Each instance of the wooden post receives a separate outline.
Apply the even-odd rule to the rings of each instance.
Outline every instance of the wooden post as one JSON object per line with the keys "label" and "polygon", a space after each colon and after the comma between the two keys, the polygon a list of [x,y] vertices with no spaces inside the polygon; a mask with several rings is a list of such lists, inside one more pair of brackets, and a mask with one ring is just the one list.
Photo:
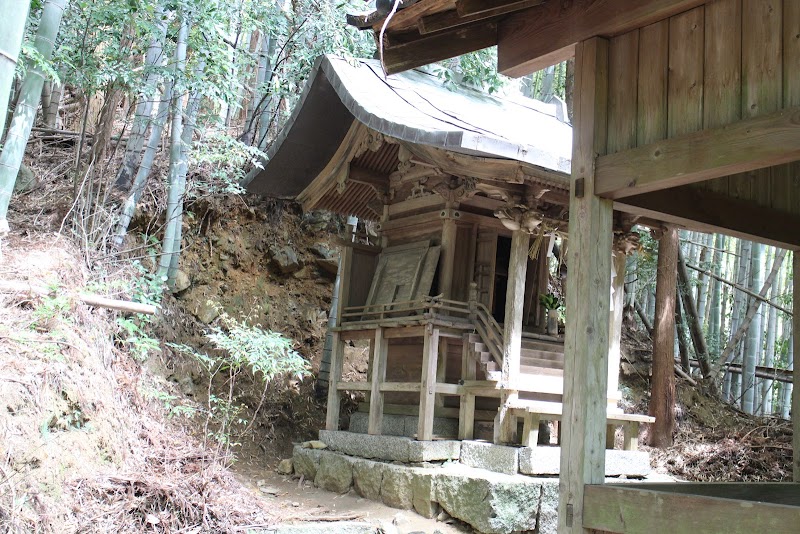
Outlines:
{"label": "wooden post", "polygon": [[[339,422],[340,403],[341,397],[337,386],[341,379],[344,356],[344,343],[339,332],[334,332],[333,336],[327,399],[326,430],[338,430]],[[340,263],[339,270],[340,274],[339,293],[336,315],[341,320],[343,309],[349,304],[349,293],[353,253],[353,248],[349,246],[342,246],[340,250]]]}
{"label": "wooden post", "polygon": [[333,349],[331,355],[331,365],[328,390],[326,424],[326,430],[339,430],[339,417],[341,396],[337,386],[341,378],[343,365],[344,353],[344,343],[339,332],[334,332],[333,337]]}
{"label": "wooden post", "polygon": [[608,371],[609,326],[612,230],[612,202],[594,195],[595,181],[594,164],[596,155],[606,152],[608,79],[608,40],[593,38],[576,45],[573,155],[570,199],[568,264],[564,382],[564,402],[560,472],[558,521],[558,533],[583,533],[582,522],[585,484],[603,484],[605,465],[606,403]]}
{"label": "wooden post", "polygon": [[506,296],[505,315],[503,340],[504,346],[503,355],[502,382],[505,388],[501,396],[499,441],[503,443],[512,443],[516,441],[516,432],[517,422],[508,407],[508,403],[514,401],[518,397],[517,384],[520,372],[521,347],[525,284],[530,236],[525,230],[520,229],[513,232],[512,236],[509,263],[509,272]]}
{"label": "wooden post", "polygon": [[[794,482],[800,482],[800,366],[796,359],[793,368],[793,382],[792,405],[791,413],[793,429],[793,478]],[[793,316],[792,320],[793,340],[793,353],[795,358],[799,358],[800,352],[800,299],[797,295],[797,289],[800,288],[800,258],[797,250],[792,252],[793,258]]]}
{"label": "wooden post", "polygon": [[539,435],[540,415],[530,412],[526,412],[523,422],[523,432],[522,445],[529,447],[537,447]]}
{"label": "wooden post", "polygon": [[[463,393],[460,398],[459,421],[459,440],[471,440],[474,436],[475,395],[467,389]],[[470,349],[469,334],[462,335],[462,360],[461,379],[465,381],[476,379],[476,362],[470,357]]]}
{"label": "wooden post", "polygon": [[623,318],[624,300],[624,291],[626,272],[627,255],[621,250],[615,250],[613,256],[614,276],[612,282],[613,295],[612,300],[612,319],[610,324],[609,341],[608,382],[607,390],[610,398],[609,403],[609,408],[616,408],[616,399],[618,395],[621,352],[621,334]]}
{"label": "wooden post", "polygon": [[439,340],[439,329],[428,324],[425,329],[422,369],[418,426],[417,439],[425,441],[433,440],[433,425],[435,402],[435,395]]}
{"label": "wooden post", "polygon": [[455,257],[457,226],[455,222],[452,218],[448,217],[443,219],[442,235],[441,240],[439,286],[439,292],[443,294],[444,298],[448,299],[452,298],[452,286]]}
{"label": "wooden post", "polygon": [[675,333],[675,303],[677,279],[678,244],[678,234],[676,228],[667,225],[660,233],[658,252],[656,287],[656,308],[653,335],[653,366],[651,384],[650,414],[657,418],[651,429],[650,444],[655,447],[664,448],[672,445],[675,420],[675,394],[674,355]]}
{"label": "wooden post", "polygon": [[[545,294],[549,292],[549,282],[550,278],[548,254],[550,250],[549,244],[545,247],[546,239],[539,252],[537,268],[537,273],[536,294],[533,295],[533,304],[536,308],[537,328],[540,333],[546,332],[547,318],[547,313],[543,306],[539,303],[539,294]],[[554,238],[550,236],[550,241]]]}
{"label": "wooden post", "polygon": [[377,328],[375,331],[375,336],[373,341],[371,377],[370,406],[369,410],[368,433],[374,435],[380,435],[382,432],[382,428],[384,397],[381,386],[385,380],[388,348],[388,343],[385,337],[383,328]]}

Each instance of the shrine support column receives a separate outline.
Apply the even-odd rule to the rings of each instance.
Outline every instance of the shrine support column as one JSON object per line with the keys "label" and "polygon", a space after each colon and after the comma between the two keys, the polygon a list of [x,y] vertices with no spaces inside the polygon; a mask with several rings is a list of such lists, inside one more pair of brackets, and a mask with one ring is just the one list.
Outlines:
{"label": "shrine support column", "polygon": [[613,202],[595,196],[595,157],[606,152],[608,77],[608,40],[593,38],[577,44],[575,60],[575,89],[572,170],[570,196],[568,259],[569,273],[567,280],[563,423],[559,482],[558,533],[586,533],[582,526],[585,484],[603,484],[605,466],[606,406],[608,371],[612,229]]}
{"label": "shrine support column", "polygon": [[521,228],[513,231],[512,236],[505,310],[505,316],[503,338],[503,352],[502,383],[504,387],[501,397],[501,403],[499,415],[499,442],[504,443],[512,443],[516,441],[516,419],[509,408],[509,404],[514,402],[518,397],[518,382],[520,374],[521,348],[526,273],[527,269],[530,234],[526,229]]}

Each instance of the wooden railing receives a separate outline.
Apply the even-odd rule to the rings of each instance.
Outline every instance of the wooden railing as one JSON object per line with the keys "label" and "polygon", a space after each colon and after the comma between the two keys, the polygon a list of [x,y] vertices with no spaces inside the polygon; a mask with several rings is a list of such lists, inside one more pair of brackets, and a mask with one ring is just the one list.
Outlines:
{"label": "wooden railing", "polygon": [[433,318],[438,315],[444,315],[466,319],[470,316],[469,303],[446,299],[441,296],[428,296],[415,300],[369,305],[345,307],[340,320],[341,324],[359,322],[374,322],[388,319],[425,318]]}
{"label": "wooden railing", "polygon": [[484,344],[493,358],[500,368],[502,368],[503,360],[503,336],[502,329],[486,307],[486,306],[480,303],[475,303],[474,308],[474,315],[473,319],[474,325]]}

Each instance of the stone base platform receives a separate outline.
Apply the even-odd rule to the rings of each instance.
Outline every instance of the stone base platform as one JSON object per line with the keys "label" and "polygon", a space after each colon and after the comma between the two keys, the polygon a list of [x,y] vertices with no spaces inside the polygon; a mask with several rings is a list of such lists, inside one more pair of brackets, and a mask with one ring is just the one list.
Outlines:
{"label": "stone base platform", "polygon": [[[400,436],[378,436],[348,432],[322,430],[319,438],[328,448],[323,450],[296,446],[293,455],[294,471],[327,491],[346,493],[352,489],[361,496],[399,509],[412,509],[426,517],[434,517],[442,510],[481,532],[495,534],[532,530],[544,534],[556,532],[557,522],[559,447],[507,447],[484,442],[447,440],[423,442]],[[606,454],[606,476],[623,476],[627,478],[643,478],[651,472],[647,452],[608,450]]]}

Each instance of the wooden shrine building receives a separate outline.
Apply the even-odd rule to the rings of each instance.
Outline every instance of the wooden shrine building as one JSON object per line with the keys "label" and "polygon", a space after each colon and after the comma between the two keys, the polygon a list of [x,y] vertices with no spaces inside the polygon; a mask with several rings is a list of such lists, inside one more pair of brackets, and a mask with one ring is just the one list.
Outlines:
{"label": "wooden shrine building", "polygon": [[[687,228],[744,237],[798,251],[800,242],[800,1],[792,0],[400,0],[397,12],[385,26],[383,58],[389,72],[397,72],[496,44],[500,72],[518,77],[575,56],[574,129],[570,186],[564,401],[559,518],[559,532],[679,533],[798,532],[800,524],[800,370],[794,370],[793,420],[794,484],[604,484],[604,445],[606,432],[609,326],[612,322],[607,284],[612,272],[613,209]],[[349,23],[379,32],[387,15],[377,12],[349,18]],[[800,258],[794,252],[794,289],[800,284]],[[794,298],[794,327],[800,324],[800,299]],[[794,335],[795,354],[800,353],[800,336]]]}
{"label": "wooden shrine building", "polygon": [[[416,439],[433,440],[434,416],[458,417],[460,440],[473,438],[476,418],[492,422],[495,442],[535,444],[540,420],[558,420],[562,414],[564,346],[562,336],[545,334],[546,315],[538,297],[549,292],[549,255],[556,237],[566,238],[568,191],[572,133],[561,101],[548,104],[529,99],[507,100],[462,87],[452,91],[430,73],[413,71],[386,78],[377,60],[345,60],[325,55],[319,59],[295,112],[270,151],[267,165],[249,176],[248,190],[298,200],[306,210],[324,209],[370,221],[375,235],[357,235],[341,242],[340,279],[328,396],[327,429],[338,430],[341,392],[362,390],[369,398],[369,433],[381,434],[384,413],[399,408],[419,416]],[[617,407],[619,346],[606,367],[608,424],[626,429],[625,448],[635,448],[639,424],[653,418],[622,413]],[[370,369],[366,380],[343,382],[342,370],[345,342],[370,340]],[[637,237],[620,230],[620,244]],[[624,273],[615,282],[621,299]]]}

